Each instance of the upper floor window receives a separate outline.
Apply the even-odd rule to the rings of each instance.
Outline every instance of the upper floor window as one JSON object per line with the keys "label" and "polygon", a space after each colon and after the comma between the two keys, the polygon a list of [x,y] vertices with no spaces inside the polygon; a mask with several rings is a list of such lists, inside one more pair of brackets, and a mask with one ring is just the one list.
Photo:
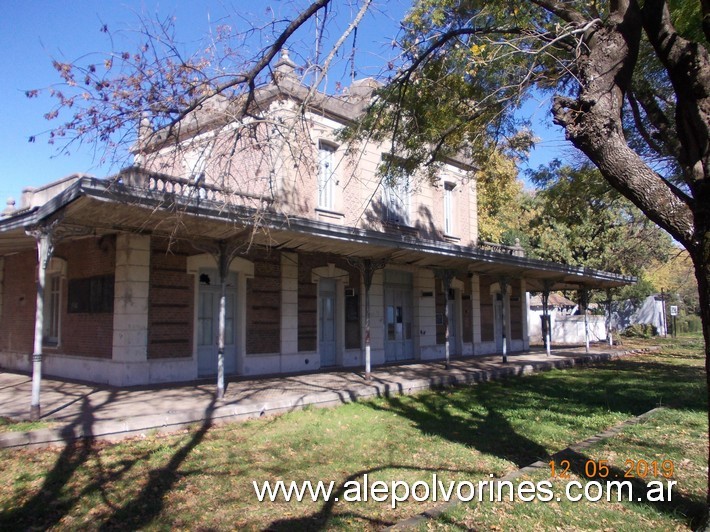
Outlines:
{"label": "upper floor window", "polygon": [[399,177],[400,180],[396,182],[385,181],[383,198],[385,211],[385,217],[387,222],[405,225],[409,225],[410,198],[411,194],[409,177]]}
{"label": "upper floor window", "polygon": [[184,163],[186,174],[188,179],[196,179],[203,175],[206,171],[208,162],[212,152],[212,145],[210,144],[205,145],[198,144],[189,147],[184,155]]}
{"label": "upper floor window", "polygon": [[446,182],[444,185],[444,233],[448,235],[453,235],[455,230],[454,221],[455,210],[454,207],[454,192],[455,184]]}
{"label": "upper floor window", "polygon": [[335,193],[335,188],[337,184],[335,173],[335,157],[336,147],[325,143],[321,142],[319,146],[319,162],[318,185],[318,207],[326,209],[333,210],[335,205],[334,199]]}
{"label": "upper floor window", "polygon": [[383,154],[380,170],[384,175],[382,182],[383,186],[383,192],[382,197],[384,221],[391,223],[403,225],[409,225],[410,221],[411,186],[412,184],[409,172],[404,163],[404,160],[390,154]]}

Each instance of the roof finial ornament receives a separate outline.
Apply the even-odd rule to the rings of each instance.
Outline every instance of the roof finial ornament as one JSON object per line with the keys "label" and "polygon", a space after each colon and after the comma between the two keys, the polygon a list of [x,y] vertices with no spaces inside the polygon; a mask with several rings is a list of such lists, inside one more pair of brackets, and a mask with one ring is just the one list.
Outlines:
{"label": "roof finial ornament", "polygon": [[277,79],[286,76],[292,76],[294,73],[297,65],[289,56],[289,52],[287,48],[281,48],[281,56],[275,66],[275,76]]}
{"label": "roof finial ornament", "polygon": [[15,198],[9,197],[6,202],[6,208],[0,213],[0,217],[6,217],[10,216],[15,213],[16,209],[15,207],[16,203],[14,199]]}

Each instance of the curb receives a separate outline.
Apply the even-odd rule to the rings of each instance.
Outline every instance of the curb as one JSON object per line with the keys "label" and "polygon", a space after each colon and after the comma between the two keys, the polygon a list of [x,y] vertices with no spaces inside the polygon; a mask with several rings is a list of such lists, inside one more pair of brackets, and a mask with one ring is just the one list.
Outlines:
{"label": "curb", "polygon": [[364,383],[356,388],[332,392],[319,392],[298,396],[254,402],[221,404],[212,408],[180,410],[116,420],[100,421],[84,424],[79,420],[61,427],[22,432],[0,432],[0,448],[55,446],[64,446],[80,439],[114,441],[134,436],[145,436],[149,434],[174,432],[195,424],[217,424],[258,418],[267,415],[276,415],[309,407],[326,408],[374,397],[414,394],[428,389],[467,385],[542,372],[554,369],[563,369],[613,360],[629,355],[650,352],[651,348],[613,353],[588,354],[561,360],[533,362],[524,365],[468,371],[455,370],[447,375],[422,379]]}

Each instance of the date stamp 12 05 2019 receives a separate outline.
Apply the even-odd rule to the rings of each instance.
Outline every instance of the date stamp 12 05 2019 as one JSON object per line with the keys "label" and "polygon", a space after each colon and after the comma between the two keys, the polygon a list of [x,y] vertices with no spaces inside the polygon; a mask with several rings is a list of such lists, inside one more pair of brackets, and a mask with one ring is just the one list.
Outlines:
{"label": "date stamp 12 05 2019", "polygon": [[[673,460],[634,460],[628,459],[624,461],[623,472],[614,472],[608,460],[594,460],[590,459],[585,461],[582,470],[577,471],[590,479],[597,478],[622,477],[628,479],[639,479],[644,480],[650,477],[655,478],[662,477],[668,479],[673,477],[675,470]],[[558,462],[553,460],[549,462],[551,477],[561,479],[570,479],[572,470],[572,464],[569,460],[563,459]]]}

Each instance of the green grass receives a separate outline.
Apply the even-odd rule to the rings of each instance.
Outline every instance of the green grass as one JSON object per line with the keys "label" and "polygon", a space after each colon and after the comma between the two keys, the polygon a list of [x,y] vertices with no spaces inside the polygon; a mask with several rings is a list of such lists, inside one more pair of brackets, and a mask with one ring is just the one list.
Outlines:
{"label": "green grass", "polygon": [[[433,522],[427,523],[426,529],[455,530],[465,528],[519,530],[529,530],[533,522],[536,529],[595,530],[656,530],[685,529],[691,523],[696,525],[704,507],[702,495],[706,481],[705,472],[707,423],[705,414],[700,412],[680,412],[668,409],[657,413],[642,423],[627,429],[621,434],[597,444],[573,459],[569,479],[551,479],[549,468],[517,479],[515,485],[524,480],[535,482],[551,480],[554,494],[562,499],[548,502],[475,502],[471,504],[462,504]],[[624,474],[629,474],[633,487],[634,498],[643,497],[646,482],[661,481],[673,480],[677,483],[671,489],[671,501],[652,503],[635,501],[609,502],[570,501],[564,496],[566,484],[574,479],[585,486],[590,479],[586,476],[584,468],[588,461],[599,465],[601,460],[607,461],[611,474],[604,479],[594,476],[591,480],[604,483],[606,479],[621,481],[627,480]],[[663,474],[664,461],[672,461],[674,469],[672,479],[666,479]],[[651,464],[655,461],[659,464],[657,474],[651,469],[633,468],[641,461]],[[575,488],[571,493],[576,496],[583,493]],[[591,494],[598,493],[595,486]]]}
{"label": "green grass", "polygon": [[56,425],[55,423],[46,421],[21,421],[13,420],[9,418],[0,416],[0,433],[5,432],[24,432],[42,429],[50,428]]}
{"label": "green grass", "polygon": [[[442,480],[488,480],[491,473],[497,478],[661,404],[669,407],[665,414],[589,451],[593,457],[644,458],[652,451],[677,461],[682,506],[592,505],[572,525],[578,529],[599,529],[606,519],[610,529],[638,529],[640,523],[652,523],[643,528],[687,528],[704,497],[706,401],[701,343],[693,338],[666,343],[661,353],[633,357],[588,368],[576,368],[462,388],[360,402],[328,410],[314,409],[254,421],[213,427],[196,426],[179,434],[136,439],[117,444],[77,444],[64,449],[0,451],[0,520],[0,528],[169,530],[176,529],[377,529],[420,512],[432,505],[409,500],[393,510],[388,503],[302,502],[257,503],[251,480],[334,480],[339,490],[350,479],[384,480],[429,481],[434,472]],[[581,507],[550,504],[485,505],[463,506],[428,525],[447,528],[499,526],[506,529],[562,528]],[[692,450],[690,462],[679,456]]]}

